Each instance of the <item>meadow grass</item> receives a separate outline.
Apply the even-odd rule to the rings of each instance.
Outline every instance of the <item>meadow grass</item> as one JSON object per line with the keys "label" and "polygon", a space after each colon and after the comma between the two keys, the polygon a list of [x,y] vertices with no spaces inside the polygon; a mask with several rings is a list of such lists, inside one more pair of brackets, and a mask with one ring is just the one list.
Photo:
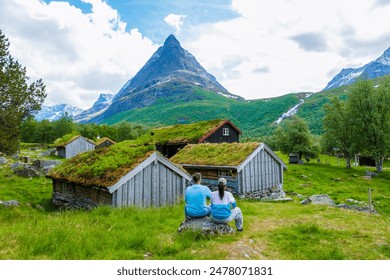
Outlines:
{"label": "meadow grass", "polygon": [[[390,259],[390,171],[387,166],[384,172],[370,180],[364,178],[366,167],[355,167],[349,170],[336,163],[314,163],[300,165],[289,165],[285,175],[284,190],[293,197],[293,202],[262,202],[246,199],[236,199],[244,214],[244,232],[228,235],[204,236],[197,232],[178,233],[177,229],[184,218],[182,200],[178,205],[148,209],[126,208],[115,209],[108,206],[99,207],[92,210],[58,210],[51,203],[51,180],[44,178],[24,179],[14,176],[8,167],[2,166],[0,170],[0,199],[4,201],[14,199],[22,204],[17,207],[0,207],[0,259],[55,259],[64,260],[98,259],[107,260],[130,259],[176,259],[180,260],[203,259],[277,259],[314,260],[318,259],[333,260],[345,259],[356,260],[373,260]],[[348,198],[367,202],[367,187],[372,187],[375,208],[382,211],[374,215],[326,206],[300,204],[301,199],[294,194],[308,195],[326,193],[337,203],[345,203]]]}

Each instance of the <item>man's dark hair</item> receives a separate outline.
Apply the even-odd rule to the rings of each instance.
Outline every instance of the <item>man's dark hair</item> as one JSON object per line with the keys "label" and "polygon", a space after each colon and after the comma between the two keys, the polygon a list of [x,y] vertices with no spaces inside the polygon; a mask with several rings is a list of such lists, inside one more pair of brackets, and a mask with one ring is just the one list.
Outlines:
{"label": "man's dark hair", "polygon": [[201,180],[201,174],[199,173],[194,173],[192,178],[193,178],[194,183],[199,183]]}

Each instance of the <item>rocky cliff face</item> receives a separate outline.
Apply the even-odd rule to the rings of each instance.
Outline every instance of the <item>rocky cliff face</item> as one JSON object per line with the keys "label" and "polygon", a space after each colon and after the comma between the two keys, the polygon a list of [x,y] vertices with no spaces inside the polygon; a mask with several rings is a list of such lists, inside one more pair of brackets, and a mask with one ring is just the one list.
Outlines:
{"label": "rocky cliff face", "polygon": [[104,112],[111,104],[114,97],[114,95],[110,94],[104,94],[102,93],[97,100],[92,106],[92,107],[86,110],[74,117],[74,121],[77,122],[83,123],[87,122],[91,119]]}
{"label": "rocky cliff face", "polygon": [[187,96],[188,101],[195,99],[202,98],[193,93],[196,88],[201,88],[229,98],[242,99],[241,97],[231,94],[210,74],[202,67],[192,54],[182,48],[177,39],[171,34],[166,40],[163,46],[158,49],[136,75],[125,84],[115,97],[112,104],[105,112],[91,120],[91,122],[99,122],[110,116],[120,112],[140,108],[154,104],[158,100],[162,98],[169,98],[171,102],[174,102],[176,96],[180,95],[183,99],[183,94]]}
{"label": "rocky cliff face", "polygon": [[325,90],[351,84],[356,81],[360,77],[367,79],[372,79],[386,75],[390,74],[390,47],[380,57],[373,61],[359,68],[350,68],[344,69],[331,80],[324,89]]}

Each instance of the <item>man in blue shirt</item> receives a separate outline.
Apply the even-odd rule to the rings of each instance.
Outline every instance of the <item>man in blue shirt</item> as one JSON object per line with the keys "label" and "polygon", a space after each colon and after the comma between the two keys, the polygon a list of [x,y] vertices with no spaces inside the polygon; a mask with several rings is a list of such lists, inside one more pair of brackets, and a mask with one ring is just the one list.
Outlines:
{"label": "man in blue shirt", "polygon": [[211,192],[209,188],[200,184],[201,182],[201,173],[194,173],[193,178],[194,184],[186,189],[185,194],[185,213],[186,217],[195,218],[199,218],[209,216],[211,211],[211,206],[206,204],[206,198],[211,198]]}

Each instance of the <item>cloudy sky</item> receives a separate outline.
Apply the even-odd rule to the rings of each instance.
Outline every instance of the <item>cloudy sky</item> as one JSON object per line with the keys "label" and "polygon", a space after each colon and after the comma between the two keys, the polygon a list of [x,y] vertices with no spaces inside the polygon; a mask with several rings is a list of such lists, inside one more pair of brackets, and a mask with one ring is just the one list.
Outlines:
{"label": "cloudy sky", "polygon": [[341,0],[195,0],[74,0],[63,1],[37,0],[0,0],[0,29],[9,38],[11,54],[25,66],[32,80],[42,78],[47,86],[47,105],[66,103],[85,108],[90,107],[100,93],[116,93],[145,63],[170,34],[175,34],[183,47],[192,53],[203,66],[228,90],[247,99],[258,99],[283,95],[291,92],[318,91],[325,87],[328,81],[343,68],[361,66],[378,57],[390,46],[390,0],[367,0],[363,1]]}

